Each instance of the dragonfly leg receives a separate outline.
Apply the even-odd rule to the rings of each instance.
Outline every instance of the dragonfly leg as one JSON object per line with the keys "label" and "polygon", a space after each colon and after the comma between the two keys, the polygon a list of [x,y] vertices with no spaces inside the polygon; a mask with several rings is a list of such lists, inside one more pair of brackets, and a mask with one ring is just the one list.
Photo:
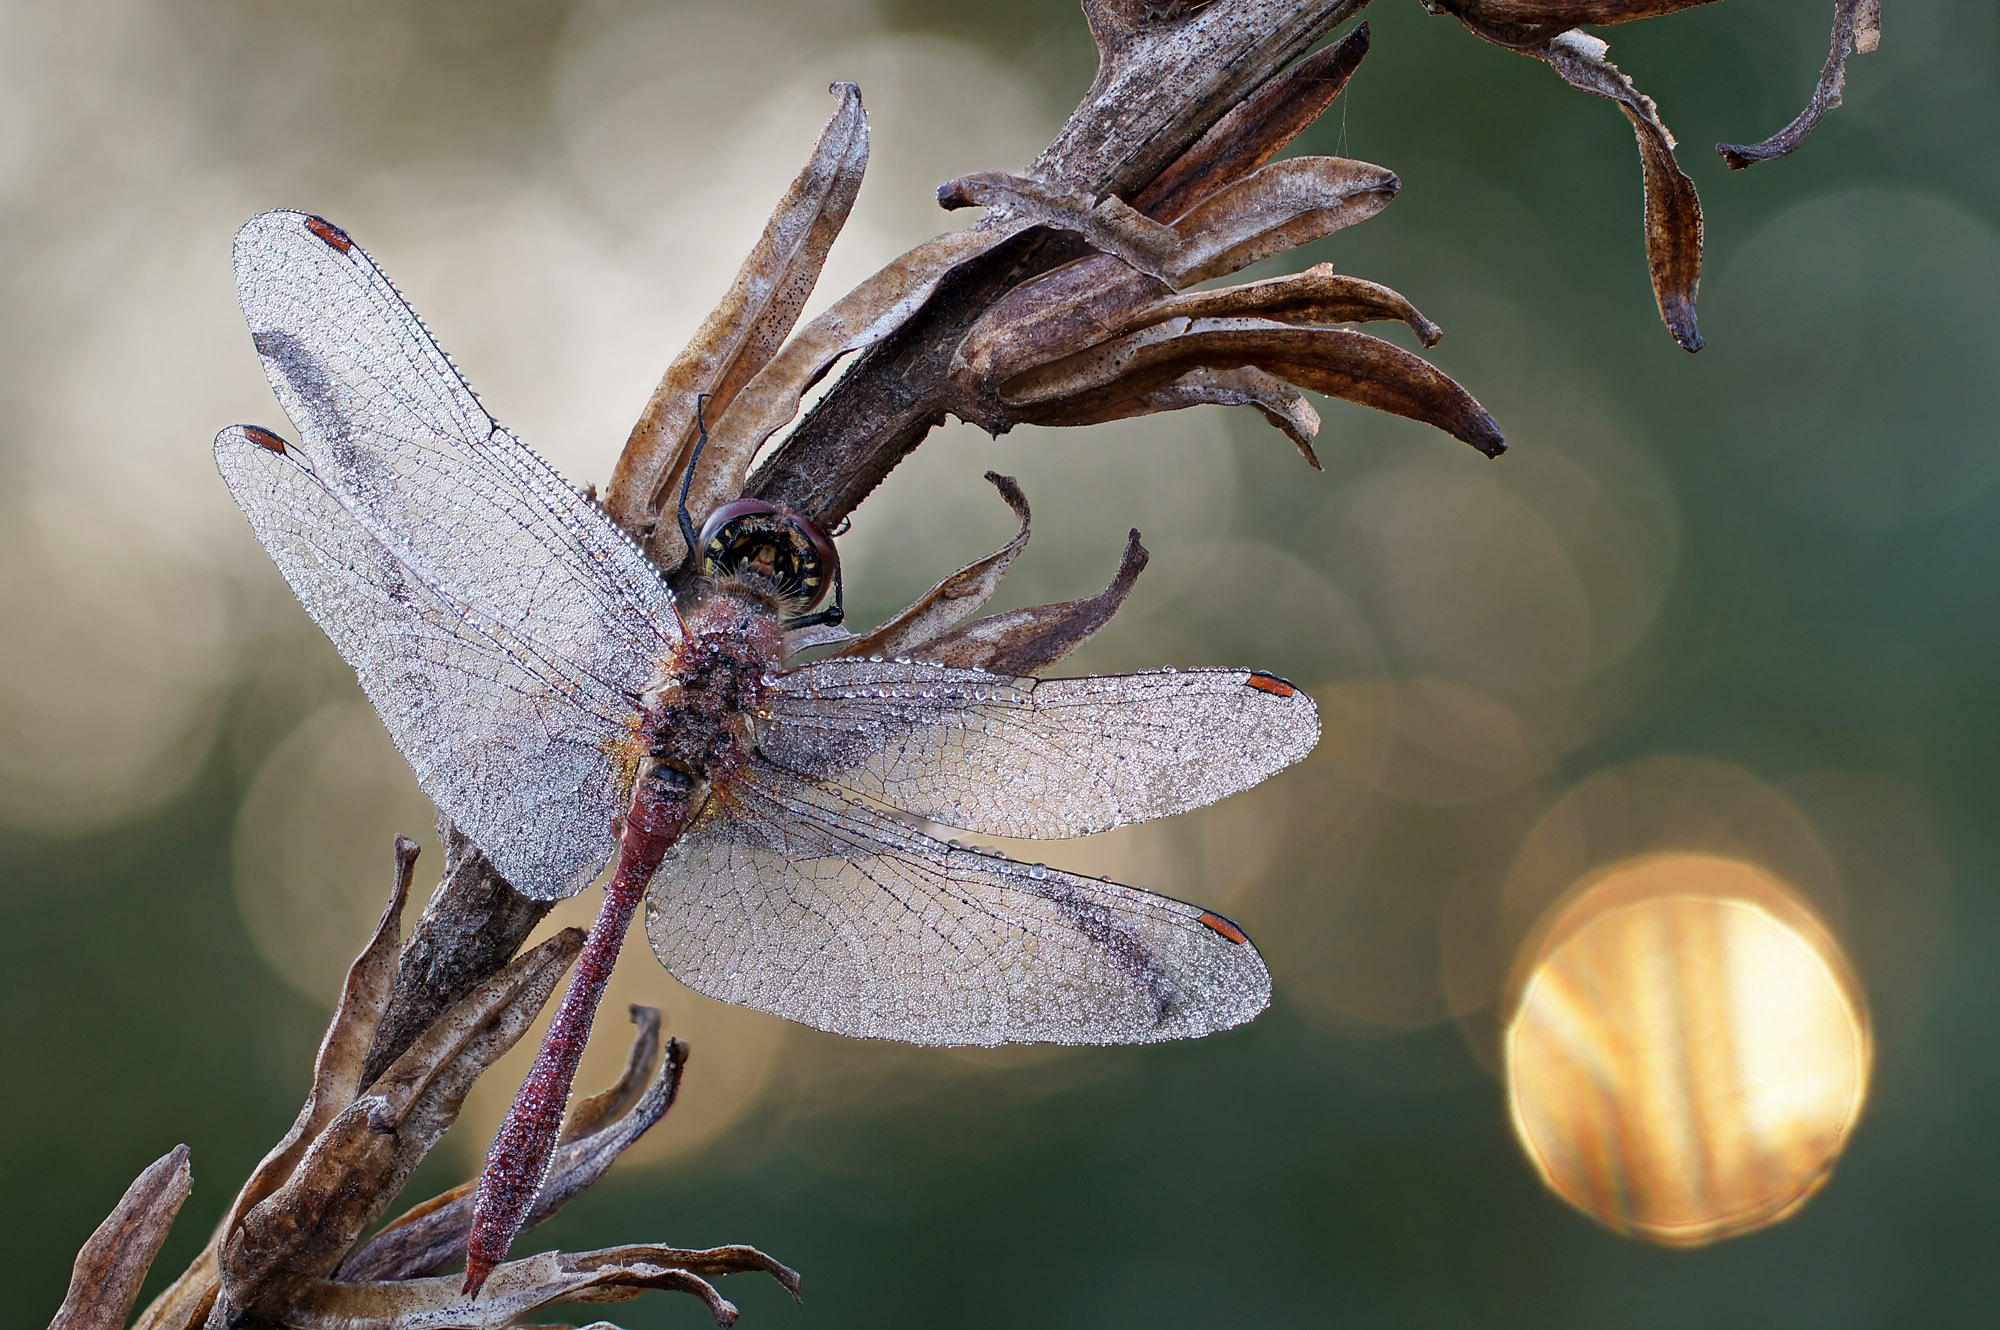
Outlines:
{"label": "dragonfly leg", "polygon": [[643,780],[635,794],[620,845],[619,861],[603,903],[534,1062],[492,1144],[478,1183],[462,1292],[473,1297],[504,1258],[524,1224],[553,1157],[573,1081],[601,999],[634,914],[650,880],[686,818],[686,792]]}

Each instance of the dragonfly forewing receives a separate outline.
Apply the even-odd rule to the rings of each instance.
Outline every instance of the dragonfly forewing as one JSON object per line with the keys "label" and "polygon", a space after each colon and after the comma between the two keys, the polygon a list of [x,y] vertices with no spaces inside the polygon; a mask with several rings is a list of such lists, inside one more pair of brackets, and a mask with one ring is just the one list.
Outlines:
{"label": "dragonfly forewing", "polygon": [[654,881],[648,904],[648,935],[661,962],[696,991],[834,1032],[936,1045],[1137,1043],[1197,1036],[1245,1022],[1267,1006],[1271,980],[1259,954],[1238,929],[1217,915],[1152,893],[940,842],[835,791],[754,762],[745,777],[718,794],[670,853]]}
{"label": "dragonfly forewing", "polygon": [[272,387],[302,435],[296,447],[318,479],[361,525],[445,600],[467,613],[503,624],[521,640],[618,690],[638,690],[678,632],[666,583],[635,546],[597,506],[493,421],[386,277],[345,233],[306,213],[272,212],[254,218],[237,233],[234,254],[240,303]]}
{"label": "dragonfly forewing", "polygon": [[981,834],[1034,839],[1075,836],[1198,808],[1256,784],[1311,751],[1319,733],[1317,711],[1309,696],[1273,676],[1242,670],[1189,670],[1053,679],[1015,678],[909,661],[830,660],[800,667],[775,681],[759,751],[773,764],[936,822]]}
{"label": "dragonfly forewing", "polygon": [[572,893],[590,880],[608,856],[636,760],[637,698],[680,635],[666,583],[600,509],[493,421],[386,278],[344,232],[306,213],[270,212],[251,219],[235,238],[235,265],[241,306],[275,392],[301,432],[296,445],[236,428],[217,438],[217,461],[243,509],[299,598],[353,667],[426,792],[521,891],[543,899]]}

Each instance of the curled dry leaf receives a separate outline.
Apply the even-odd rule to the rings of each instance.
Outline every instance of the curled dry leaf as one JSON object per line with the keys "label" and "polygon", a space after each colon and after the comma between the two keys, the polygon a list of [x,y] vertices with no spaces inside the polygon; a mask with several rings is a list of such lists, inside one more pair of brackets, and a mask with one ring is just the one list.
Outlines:
{"label": "curled dry leaf", "polygon": [[1253,366],[1307,388],[1430,424],[1494,457],[1506,448],[1493,417],[1456,383],[1420,357],[1370,335],[1346,329],[1298,328],[1260,319],[1177,319],[1132,333],[1091,350],[1016,376],[1000,387],[1004,398],[1024,408],[1077,415],[1113,406],[1175,381],[1194,369]]}
{"label": "curled dry leaf", "polygon": [[1124,274],[1145,284],[1120,279],[1118,261],[1096,255],[1023,285],[998,302],[968,337],[959,354],[960,375],[974,382],[998,382],[1035,366],[1100,344],[1123,332],[1181,317],[1257,317],[1306,326],[1399,319],[1409,325],[1427,348],[1441,340],[1442,330],[1392,288],[1334,271],[1330,264],[1319,264],[1304,272],[1231,287],[1174,294],[1165,284],[1123,268]]}
{"label": "curled dry leaf", "polygon": [[225,1306],[216,1309],[223,1325],[282,1318],[308,1284],[331,1273],[356,1238],[377,1218],[456,1117],[473,1082],[524,1033],[583,944],[583,931],[568,928],[520,957],[484,982],[422,1035],[358,1099],[335,1116],[309,1146],[290,1178],[250,1210],[222,1246],[221,1269]]}
{"label": "curled dry leaf", "polygon": [[1555,36],[1535,52],[1571,85],[1617,102],[1634,128],[1641,156],[1645,203],[1645,235],[1648,266],[1661,317],[1679,345],[1691,353],[1703,346],[1695,311],[1703,244],[1701,204],[1692,181],[1681,171],[1674,156],[1675,140],[1659,118],[1657,107],[1607,57],[1607,43],[1576,29]]}
{"label": "curled dry leaf", "polygon": [[618,1081],[604,1091],[581,1100],[571,1107],[564,1121],[559,1140],[565,1144],[591,1134],[609,1122],[624,1116],[643,1095],[663,1060],[661,1037],[661,1014],[657,1008],[634,1004],[628,1007],[628,1015],[636,1027],[626,1066]]}
{"label": "curled dry leaf", "polygon": [[[545,1221],[604,1176],[616,1159],[662,1118],[675,1101],[688,1047],[676,1039],[661,1045],[659,1013],[651,1008],[634,1006],[633,1017],[638,1026],[625,1074],[612,1088],[579,1104],[565,1127],[564,1136],[524,1224],[524,1229]],[[474,1183],[467,1183],[413,1208],[383,1228],[343,1263],[336,1278],[345,1282],[399,1280],[434,1274],[464,1260],[472,1220]]]}
{"label": "curled dry leaf", "polygon": [[[1302,157],[1267,163],[1196,204],[1171,226],[1152,222],[1135,210],[1112,199],[1093,206],[1060,189],[1027,179],[993,173],[959,178],[940,188],[940,195],[957,201],[952,206],[985,205],[1016,224],[1033,224],[1076,233],[1095,249],[1140,274],[1178,289],[1235,271],[1267,257],[1304,245],[1374,215],[1391,202],[1401,185],[1394,173],[1371,164],[1330,157]],[[1120,220],[1116,227],[1105,224],[1112,214]]]}
{"label": "curled dry leaf", "polygon": [[989,471],[984,477],[996,487],[1017,518],[1018,528],[1014,537],[996,551],[967,565],[938,583],[914,603],[867,635],[855,639],[834,654],[845,656],[900,656],[934,639],[985,605],[998,589],[1007,571],[1026,545],[1030,532],[1030,509],[1015,479]]}
{"label": "curled dry leaf", "polygon": [[832,84],[840,104],[823,130],[812,155],[777,206],[722,302],[713,310],[686,349],[669,366],[626,443],[605,492],[604,505],[621,526],[652,545],[662,566],[675,567],[686,553],[677,523],[671,519],[680,478],[697,439],[697,402],[707,393],[706,414],[719,418],[751,378],[769,362],[795,324],[857,196],[869,154],[869,124],[856,84]]}
{"label": "curled dry leaf", "polygon": [[1394,173],[1372,164],[1331,157],[1299,157],[1269,163],[1193,207],[1173,225],[1184,241],[1173,277],[1176,286],[1184,287],[1229,273],[1316,240],[1375,215],[1392,201],[1401,185]]}
{"label": "curled dry leaf", "polygon": [[317,1052],[309,1093],[292,1127],[250,1174],[202,1253],[179,1278],[156,1298],[135,1326],[135,1330],[176,1330],[206,1320],[220,1284],[219,1253],[221,1243],[235,1230],[246,1212],[285,1182],[309,1146],[336,1114],[353,1103],[361,1088],[365,1064],[377,1034],[397,969],[401,918],[408,896],[420,847],[400,835],[394,841],[395,868],[390,896],[372,934],[347,972],[336,1007]]}
{"label": "curled dry leaf", "polygon": [[1880,39],[1880,0],[1836,0],[1829,53],[1809,103],[1789,125],[1765,140],[1751,145],[1717,144],[1716,149],[1731,169],[1744,169],[1753,164],[1784,156],[1797,149],[1827,111],[1842,104],[1845,66],[1849,53],[1866,54],[1877,49]]}
{"label": "curled dry leaf", "polygon": [[399,953],[400,923],[420,850],[414,841],[399,835],[394,842],[395,869],[390,897],[367,943],[349,968],[334,1013],[320,1044],[308,1095],[291,1129],[258,1165],[224,1217],[222,1231],[232,1230],[250,1208],[265,1198],[288,1178],[310,1145],[335,1115],[349,1107],[361,1092],[364,1067],[394,980]]}
{"label": "curled dry leaf", "polygon": [[787,657],[796,656],[803,652],[831,645],[844,645],[858,639],[854,633],[841,625],[818,624],[788,631],[784,635],[784,649]]}
{"label": "curled dry leaf", "polygon": [[476,1300],[460,1294],[456,1276],[391,1282],[347,1283],[319,1282],[308,1288],[284,1322],[295,1330],[499,1330],[542,1308],[559,1303],[622,1301],[651,1289],[681,1290],[703,1298],[720,1326],[735,1321],[736,1311],[707,1280],[730,1273],[767,1272],[798,1299],[800,1283],[797,1273],[753,1248],[738,1246],[693,1250],[644,1245],[619,1247],[584,1253],[544,1253],[498,1266]]}
{"label": "curled dry leaf", "polygon": [[1005,612],[977,620],[909,648],[910,656],[946,666],[982,669],[997,674],[1030,675],[1050,667],[1075,650],[1109,621],[1123,603],[1149,559],[1136,530],[1132,530],[1114,578],[1104,591],[1084,599]]}
{"label": "curled dry leaf", "polygon": [[1321,424],[1319,415],[1295,386],[1253,366],[1234,369],[1197,369],[1165,385],[1126,400],[1069,415],[1057,414],[1036,422],[1049,425],[1081,426],[1187,408],[1196,405],[1253,406],[1275,427],[1288,436],[1314,470],[1323,470],[1312,445]]}
{"label": "curled dry leaf", "polygon": [[1220,118],[1195,143],[1130,198],[1133,208],[1162,221],[1178,220],[1191,206],[1264,164],[1319,117],[1337,97],[1369,49],[1370,26],[1363,22],[1348,34],[1262,84]]}
{"label": "curled dry leaf", "polygon": [[1315,326],[1346,322],[1404,321],[1426,347],[1434,346],[1442,339],[1442,330],[1403,296],[1387,286],[1333,271],[1331,264],[1319,264],[1301,273],[1219,289],[1190,292],[1160,301],[1143,313],[1145,323],[1162,322],[1171,318],[1256,317],[1296,325]]}
{"label": "curled dry leaf", "polygon": [[50,1325],[50,1330],[121,1330],[130,1315],[142,1283],[192,1185],[188,1146],[181,1144],[142,1171],[77,1254],[66,1295]]}

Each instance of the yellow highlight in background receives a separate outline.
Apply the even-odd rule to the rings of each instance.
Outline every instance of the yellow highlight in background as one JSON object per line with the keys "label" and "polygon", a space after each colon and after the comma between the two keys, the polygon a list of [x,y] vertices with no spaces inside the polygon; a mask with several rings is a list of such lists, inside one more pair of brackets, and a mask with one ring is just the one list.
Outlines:
{"label": "yellow highlight in background", "polygon": [[1520,1141],[1548,1185],[1573,1205],[1613,1230],[1668,1245],[1695,1246],[1748,1232],[1786,1218],[1825,1183],[1861,1112],[1873,1053],[1864,997],[1835,941],[1784,882],[1746,862],[1695,854],[1661,854],[1613,866],[1587,878],[1551,911],[1518,963],[1505,1034],[1506,1073],[1513,1119]]}

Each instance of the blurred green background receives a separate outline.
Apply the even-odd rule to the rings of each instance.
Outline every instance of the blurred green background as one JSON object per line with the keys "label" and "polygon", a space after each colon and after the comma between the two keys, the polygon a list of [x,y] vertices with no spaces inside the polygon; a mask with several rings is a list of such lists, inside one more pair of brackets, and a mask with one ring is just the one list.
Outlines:
{"label": "blurred green background", "polygon": [[[1317,476],[1254,414],[1205,409],[1085,431],[941,432],[862,509],[843,544],[855,623],[872,623],[1010,530],[983,470],[1020,476],[1038,525],[1003,606],[1095,591],[1133,525],[1155,554],[1128,609],[1075,663],[1086,669],[1240,662],[1296,678],[1322,700],[1328,736],[1309,763],[1214,810],[1049,851],[1047,857],[1226,909],[1261,941],[1277,981],[1273,1010],[1247,1028],[1192,1044],[1135,1050],[928,1052],[848,1042],[693,998],[636,949],[612,1000],[656,1002],[694,1049],[681,1104],[633,1158],[530,1243],[752,1242],[805,1272],[807,1306],[742,1277],[724,1287],[754,1325],[1862,1326],[1991,1324],[2000,1102],[1996,792],[2000,418],[2000,50],[1991,0],[1889,6],[1882,49],[1850,67],[1848,97],[1796,157],[1731,177],[1707,144],[1761,138],[1796,113],[1824,57],[1828,7],[1738,0],[1608,32],[1612,56],[1660,104],[1708,210],[1700,356],[1673,347],[1646,288],[1632,133],[1615,108],[1401,0],[1381,0],[1372,56],[1303,147],[1389,165],[1405,189],[1386,214],[1295,255],[1395,285],[1447,329],[1435,357],[1499,417],[1514,449],[1496,464],[1413,424],[1330,402]],[[40,1324],[60,1299],[74,1251],[142,1165],[185,1140],[197,1183],[147,1294],[196,1251],[242,1175],[291,1121],[339,974],[387,890],[390,836],[427,829],[429,811],[338,659],[290,598],[213,474],[208,439],[235,420],[284,427],[235,312],[228,237],[255,210],[295,205],[333,217],[376,254],[498,416],[578,482],[601,481],[660,369],[717,296],[829,110],[829,79],[860,82],[876,136],[869,178],[815,304],[946,225],[930,190],[957,172],[1024,166],[1088,84],[1094,58],[1079,15],[1059,0],[311,3],[9,3],[0,9],[0,1011],[0,1294],[9,1324]],[[1867,986],[1878,1044],[1872,1102],[1829,1187],[1786,1224],[1699,1251],[1665,1251],[1611,1235],[1545,1192],[1512,1136],[1494,1059],[1494,996],[1527,923],[1568,881],[1534,849],[1553,809],[1586,780],[1631,792],[1592,854],[1718,848],[1770,867],[1823,914]],[[471,1172],[519,1068],[509,1065],[416,1182],[415,1200]],[[628,1327],[703,1324],[698,1305],[662,1296],[613,1309]],[[622,1056],[620,1022],[606,1020],[584,1080],[603,1081]]]}

